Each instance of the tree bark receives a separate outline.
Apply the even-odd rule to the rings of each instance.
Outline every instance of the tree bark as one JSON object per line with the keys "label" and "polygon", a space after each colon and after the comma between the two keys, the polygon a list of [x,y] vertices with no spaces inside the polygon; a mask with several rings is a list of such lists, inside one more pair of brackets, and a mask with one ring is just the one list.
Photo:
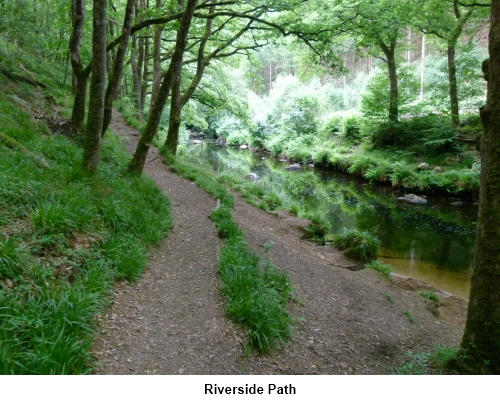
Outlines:
{"label": "tree bark", "polygon": [[142,134],[133,157],[129,165],[129,171],[138,174],[142,173],[148,151],[159,124],[162,112],[172,86],[182,69],[183,57],[187,44],[189,31],[194,13],[196,8],[197,0],[188,0],[184,13],[180,21],[180,26],[177,32],[175,51],[174,52],[168,69],[162,81],[157,98],[154,102],[148,118],[146,126]]}
{"label": "tree bark", "polygon": [[182,109],[181,102],[181,71],[179,75],[175,80],[172,88],[171,103],[169,122],[169,126],[167,136],[165,143],[168,152],[172,154],[172,155],[176,155],[177,151],[179,132],[181,121],[181,113]]}
{"label": "tree bark", "polygon": [[112,110],[113,102],[118,92],[123,71],[125,57],[127,50],[133,18],[133,14],[136,0],[128,0],[127,2],[120,44],[116,53],[116,55],[112,73],[109,78],[105,94],[104,113],[102,132],[102,136],[104,136],[112,117]]}
{"label": "tree bark", "polygon": [[456,45],[466,23],[472,14],[474,10],[469,10],[463,17],[461,14],[459,9],[457,0],[454,0],[454,13],[457,20],[457,23],[454,30],[448,40],[448,50],[447,48],[448,60],[449,86],[450,107],[452,126],[458,127],[460,123],[459,113],[458,90],[456,73],[455,50]]}
{"label": "tree bark", "polygon": [[93,25],[92,48],[93,59],[92,68],[92,74],[90,86],[88,116],[84,142],[83,166],[85,170],[92,174],[96,172],[98,167],[100,152],[100,143],[104,112],[104,95],[106,75],[106,37],[107,31],[106,8],[106,0],[93,0]]}
{"label": "tree bark", "polygon": [[500,374],[500,208],[500,0],[493,0],[491,4],[491,13],[489,43],[489,63],[483,63],[483,69],[487,82],[487,104],[481,108],[481,117],[483,124],[483,134],[481,138],[481,175],[479,213],[476,239],[474,273],[473,272],[466,325],[461,345],[463,362],[469,367],[468,372]]}
{"label": "tree bark", "polygon": [[458,92],[457,83],[456,73],[455,52],[455,45],[449,43],[447,48],[448,64],[449,88],[450,107],[451,115],[451,122],[454,127],[458,127],[460,123],[459,114]]}
{"label": "tree bark", "polygon": [[395,56],[396,42],[396,38],[390,41],[389,47],[384,42],[380,41],[379,44],[385,55],[388,69],[388,73],[390,81],[390,98],[388,119],[391,121],[398,121],[399,117],[399,106],[398,83],[397,70]]}
{"label": "tree bark", "polygon": [[141,91],[140,108],[141,120],[144,115],[145,103],[147,92],[148,83],[149,67],[150,47],[149,43],[149,39],[147,36],[144,40],[144,58],[143,69],[142,84]]}
{"label": "tree bark", "polygon": [[[205,68],[209,61],[205,59],[205,50],[206,44],[211,35],[213,18],[208,18],[206,24],[204,34],[200,42],[197,58],[197,67],[196,72],[188,88],[181,98],[181,74],[180,74],[173,87],[172,93],[169,126],[166,140],[165,141],[165,146],[168,152],[175,156],[177,152],[182,109],[187,102],[192,96],[203,76]],[[209,13],[213,13],[215,10],[215,6],[211,6]]]}
{"label": "tree bark", "polygon": [[83,32],[85,16],[85,0],[73,0],[72,7],[72,16],[73,28],[70,43],[70,48],[71,62],[73,70],[73,80],[74,100],[72,112],[71,123],[74,129],[79,133],[82,131],[85,114],[85,105],[88,80],[88,75],[84,74],[84,70],[80,54],[83,37]]}
{"label": "tree bark", "polygon": [[[150,109],[153,103],[157,96],[161,81],[161,43],[162,31],[161,26],[157,26],[154,30],[153,39],[153,80],[151,94],[151,102]],[[161,4],[162,0],[156,0],[156,7],[158,10],[161,8]]]}
{"label": "tree bark", "polygon": [[137,37],[133,35],[132,40],[132,45],[130,61],[132,72],[132,88],[134,105],[137,109],[138,101],[139,96],[140,98],[141,78],[140,72],[137,64],[137,56],[138,52]]}

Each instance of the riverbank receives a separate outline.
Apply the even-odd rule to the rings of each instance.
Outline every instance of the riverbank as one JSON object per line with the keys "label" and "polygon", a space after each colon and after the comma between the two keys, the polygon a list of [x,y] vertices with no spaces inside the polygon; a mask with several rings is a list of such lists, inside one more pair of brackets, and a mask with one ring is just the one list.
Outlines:
{"label": "riverbank", "polygon": [[[431,353],[438,346],[457,346],[461,337],[467,302],[436,290],[440,298],[439,304],[420,295],[419,291],[431,288],[407,279],[390,281],[372,270],[351,271],[358,265],[330,247],[317,245],[303,239],[302,222],[292,216],[278,216],[249,205],[240,193],[236,193],[234,219],[245,234],[252,251],[269,259],[288,274],[296,290],[289,309],[296,322],[291,343],[267,356],[249,355],[245,348],[248,337],[241,328],[225,320],[223,297],[219,294],[220,282],[217,275],[217,252],[222,243],[208,217],[217,204],[216,200],[198,188],[189,180],[180,178],[163,164],[154,148],[147,160],[147,172],[164,187],[172,202],[175,229],[154,253],[148,268],[139,284],[122,284],[116,289],[114,304],[101,319],[99,327],[100,336],[94,348],[94,353],[100,366],[98,373],[125,374],[381,374],[406,371],[400,367],[412,359],[407,353]],[[138,136],[131,129],[125,136]]]}

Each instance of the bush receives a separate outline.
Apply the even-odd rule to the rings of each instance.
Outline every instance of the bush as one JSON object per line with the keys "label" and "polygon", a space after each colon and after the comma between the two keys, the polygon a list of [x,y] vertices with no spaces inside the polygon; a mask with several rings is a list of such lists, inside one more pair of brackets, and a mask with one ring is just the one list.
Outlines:
{"label": "bush", "polygon": [[352,115],[354,116],[347,117],[343,120],[342,127],[342,136],[347,140],[352,142],[357,143],[362,139],[361,130],[360,131],[361,126],[361,122],[362,116]]}
{"label": "bush", "polygon": [[434,155],[451,151],[453,144],[453,138],[455,131],[449,118],[445,116],[434,114],[433,114],[401,120],[400,122],[387,121],[377,124],[375,128],[372,128],[371,139],[374,147],[386,147],[388,146],[406,149],[419,154],[430,155]]}
{"label": "bush", "polygon": [[357,230],[348,230],[334,237],[334,246],[341,250],[345,251],[346,255],[359,260],[366,262],[377,259],[377,255],[380,248],[380,240],[376,237],[368,232],[361,232]]}

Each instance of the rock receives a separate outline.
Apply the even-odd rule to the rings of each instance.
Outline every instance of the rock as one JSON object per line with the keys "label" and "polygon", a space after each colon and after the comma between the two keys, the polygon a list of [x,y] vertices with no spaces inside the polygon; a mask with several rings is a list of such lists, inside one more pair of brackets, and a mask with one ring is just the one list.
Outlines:
{"label": "rock", "polygon": [[226,144],[226,139],[221,136],[218,138],[217,139],[215,143],[220,146],[225,146]]}
{"label": "rock", "polygon": [[288,160],[283,158],[278,161],[282,162],[287,162]]}
{"label": "rock", "polygon": [[6,279],[5,281],[5,285],[6,284],[8,288],[12,289],[14,287],[13,283],[10,279]]}
{"label": "rock", "polygon": [[248,147],[248,145],[240,145],[240,149],[247,149]]}
{"label": "rock", "polygon": [[284,168],[284,170],[289,171],[299,171],[301,168],[300,164],[296,163],[291,165],[290,165]]}
{"label": "rock", "polygon": [[259,180],[259,176],[255,173],[249,173],[249,174],[245,176],[245,179],[249,181],[255,181]]}
{"label": "rock", "polygon": [[451,205],[454,206],[461,206],[465,204],[461,201],[455,201],[457,202],[452,202]]}
{"label": "rock", "polygon": [[418,167],[421,170],[428,170],[430,169],[430,165],[428,163],[424,162],[423,162],[419,164]]}
{"label": "rock", "polygon": [[435,168],[434,166],[433,172],[438,173],[440,173],[444,171],[442,167],[440,166],[436,166]]}
{"label": "rock", "polygon": [[203,143],[201,140],[192,140],[191,143],[195,145],[199,145]]}
{"label": "rock", "polygon": [[427,202],[427,200],[426,199],[413,194],[409,194],[402,197],[397,198],[398,201],[402,201],[414,204],[426,204]]}

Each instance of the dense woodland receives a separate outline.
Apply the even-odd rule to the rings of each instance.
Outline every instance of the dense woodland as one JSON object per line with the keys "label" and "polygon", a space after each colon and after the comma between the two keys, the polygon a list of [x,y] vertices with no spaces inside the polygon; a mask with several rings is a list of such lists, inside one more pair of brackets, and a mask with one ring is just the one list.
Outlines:
{"label": "dense woodland", "polygon": [[[61,141],[49,151],[41,140],[15,130],[16,114],[3,99],[6,126],[1,136],[5,176],[26,173],[27,183],[18,190],[3,188],[2,212],[9,211],[13,201],[22,201],[18,212],[0,223],[6,229],[24,216],[31,219],[39,231],[23,241],[5,230],[0,241],[0,280],[16,280],[23,277],[49,284],[43,263],[31,267],[30,276],[20,275],[29,260],[23,252],[27,245],[32,252],[75,248],[70,236],[98,218],[100,231],[80,242],[83,247],[104,241],[104,249],[97,254],[72,249],[70,261],[89,273],[95,290],[109,288],[109,282],[90,270],[112,264],[125,279],[136,279],[133,268],[144,266],[146,246],[162,238],[169,231],[168,204],[141,175],[151,144],[157,145],[167,155],[182,155],[191,130],[198,130],[231,146],[243,145],[301,163],[308,162],[348,172],[374,182],[387,183],[410,190],[480,196],[476,261],[467,325],[462,344],[468,358],[460,362],[463,371],[499,372],[500,316],[498,274],[500,227],[498,220],[498,151],[500,56],[500,2],[461,0],[336,1],[316,0],[231,1],[217,0],[53,0],[49,1],[7,0],[0,2],[0,84],[8,90],[11,82],[21,83],[28,98],[33,89],[47,89],[45,99],[61,105],[52,119],[72,141],[69,147]],[[43,368],[44,358],[13,352],[12,347],[0,347],[0,368],[4,373],[39,372],[83,372],[87,354],[69,354],[81,358],[78,363]],[[52,205],[34,203],[48,193],[30,173],[43,170],[45,153],[55,159],[72,161],[70,172],[60,172],[61,179],[78,179],[82,188],[60,189]],[[141,137],[132,159],[112,152],[109,145],[118,142],[108,130],[114,106],[125,112],[129,124],[141,129]],[[14,299],[2,288],[0,307],[8,329],[24,330],[30,319],[18,320],[26,301],[51,293],[43,286],[38,292]],[[82,208],[77,193],[98,193],[105,187],[116,187],[131,198],[127,207],[109,197],[105,205]],[[144,217],[138,230],[128,223],[126,212]],[[38,339],[35,332],[18,332],[18,342]],[[9,150],[33,157],[30,167]],[[102,307],[89,299],[87,316]],[[48,344],[42,338],[30,350],[35,352]],[[122,252],[132,249],[133,260],[130,264]],[[67,347],[77,343],[77,338],[59,342]],[[45,316],[56,301],[46,300]],[[73,290],[60,289],[59,295],[77,294]],[[32,133],[38,127],[30,121]],[[7,333],[2,338],[15,341]],[[153,221],[158,225],[146,231]],[[72,207],[62,202],[71,199]]]}

